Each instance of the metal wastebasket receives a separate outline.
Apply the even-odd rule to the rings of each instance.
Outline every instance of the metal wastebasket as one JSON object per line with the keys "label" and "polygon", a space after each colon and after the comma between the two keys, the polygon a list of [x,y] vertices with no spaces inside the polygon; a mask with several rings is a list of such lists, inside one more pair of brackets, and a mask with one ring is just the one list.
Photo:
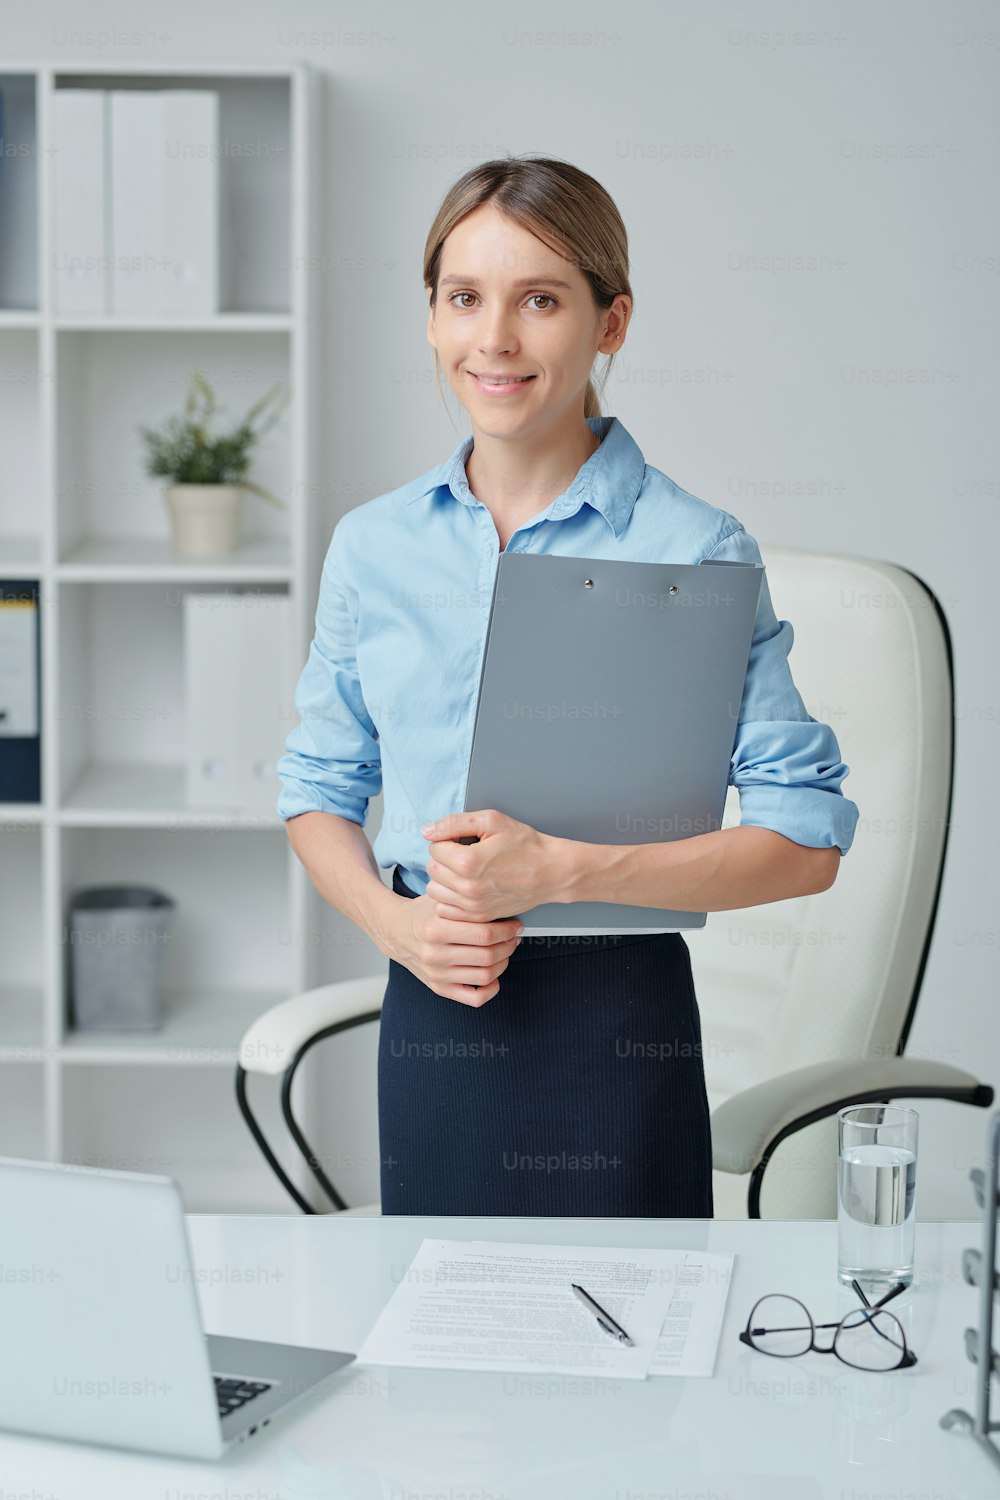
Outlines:
{"label": "metal wastebasket", "polygon": [[155,1030],[162,1022],[162,977],[166,945],[176,904],[171,897],[150,887],[132,885],[90,887],[74,894],[70,910],[70,1014],[72,1026],[80,1030]]}

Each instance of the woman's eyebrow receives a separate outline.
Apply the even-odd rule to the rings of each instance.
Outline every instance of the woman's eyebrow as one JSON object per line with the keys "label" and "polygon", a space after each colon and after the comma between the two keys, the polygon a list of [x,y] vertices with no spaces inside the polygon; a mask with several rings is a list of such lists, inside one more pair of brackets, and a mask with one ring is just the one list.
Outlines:
{"label": "woman's eyebrow", "polygon": [[[522,278],[512,283],[514,287],[518,288],[541,284],[545,284],[571,290],[571,285],[557,278],[542,275],[537,277]],[[462,283],[474,285],[479,284],[476,277],[454,274],[442,278],[440,284]]]}

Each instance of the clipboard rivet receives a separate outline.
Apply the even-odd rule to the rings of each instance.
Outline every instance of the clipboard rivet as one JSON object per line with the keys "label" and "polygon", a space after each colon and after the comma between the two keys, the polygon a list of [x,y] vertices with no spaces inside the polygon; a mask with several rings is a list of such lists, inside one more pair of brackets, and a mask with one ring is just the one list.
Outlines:
{"label": "clipboard rivet", "polygon": [[593,580],[588,578],[584,582],[584,586],[587,588],[593,588],[594,584]]}
{"label": "clipboard rivet", "polygon": [[669,588],[669,595],[676,595],[678,592],[678,585],[671,585]]}

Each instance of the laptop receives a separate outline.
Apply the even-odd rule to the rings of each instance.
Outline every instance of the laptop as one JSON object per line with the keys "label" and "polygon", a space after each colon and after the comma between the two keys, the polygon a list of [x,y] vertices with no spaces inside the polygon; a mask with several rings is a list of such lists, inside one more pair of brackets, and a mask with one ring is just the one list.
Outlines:
{"label": "laptop", "polygon": [[[550,836],[596,844],[621,845],[671,841],[717,830],[722,824],[742,694],[763,578],[764,565],[738,562],[657,563],[503,551],[499,557],[481,671],[463,810],[494,808]],[[654,934],[704,927],[707,913],[593,902],[542,903],[518,915],[528,935]]]}
{"label": "laptop", "polygon": [[356,1357],[354,1353],[204,1334],[180,1190],[170,1177],[0,1157],[0,1201],[3,1207],[2,1274],[0,1278],[4,1356],[0,1364],[0,1427],[18,1432],[191,1458],[216,1459],[255,1434]]}

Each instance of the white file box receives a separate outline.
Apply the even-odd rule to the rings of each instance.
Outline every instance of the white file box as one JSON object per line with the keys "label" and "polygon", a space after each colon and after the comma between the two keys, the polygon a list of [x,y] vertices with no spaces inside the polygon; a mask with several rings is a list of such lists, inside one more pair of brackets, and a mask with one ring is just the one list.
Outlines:
{"label": "white file box", "polygon": [[168,315],[215,314],[219,309],[219,95],[211,90],[170,90],[163,93],[164,160],[162,182],[162,239],[164,266],[161,287],[161,311]]}
{"label": "white file box", "polygon": [[158,314],[161,308],[163,273],[162,212],[164,153],[163,94],[155,91],[111,90],[110,97],[111,145],[111,310],[116,314]]}
{"label": "white file box", "polygon": [[282,715],[289,673],[290,614],[288,596],[247,591],[186,594],[184,601],[184,655],[187,732],[186,790],[188,803],[193,806],[242,808],[273,812],[280,788],[276,768],[290,726]]}

